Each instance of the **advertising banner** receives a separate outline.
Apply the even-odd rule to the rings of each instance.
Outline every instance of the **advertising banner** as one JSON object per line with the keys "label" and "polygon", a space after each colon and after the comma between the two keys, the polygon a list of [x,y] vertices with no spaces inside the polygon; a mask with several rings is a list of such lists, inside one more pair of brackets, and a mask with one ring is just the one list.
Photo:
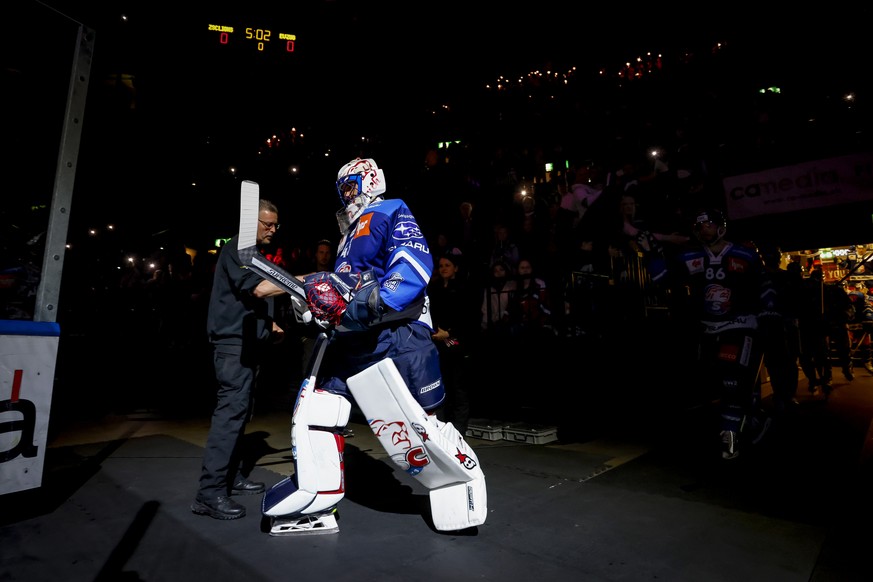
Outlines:
{"label": "advertising banner", "polygon": [[759,172],[728,177],[723,180],[728,215],[730,219],[735,220],[771,214],[783,213],[873,200],[873,153],[864,153],[808,162],[801,164],[770,169]]}
{"label": "advertising banner", "polygon": [[0,320],[0,495],[41,486],[48,430],[59,336],[58,323]]}

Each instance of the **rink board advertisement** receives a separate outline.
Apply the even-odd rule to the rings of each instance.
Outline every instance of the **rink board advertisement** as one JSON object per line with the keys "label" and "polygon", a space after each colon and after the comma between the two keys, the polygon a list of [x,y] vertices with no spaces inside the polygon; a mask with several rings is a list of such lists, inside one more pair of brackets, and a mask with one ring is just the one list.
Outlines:
{"label": "rink board advertisement", "polygon": [[814,161],[796,165],[774,168],[759,172],[724,178],[723,183],[728,214],[732,220],[748,218],[764,215],[790,212],[873,200],[873,153],[864,153]]}
{"label": "rink board advertisement", "polygon": [[0,320],[0,495],[34,488],[41,487],[59,337],[59,326],[55,323],[8,320]]}

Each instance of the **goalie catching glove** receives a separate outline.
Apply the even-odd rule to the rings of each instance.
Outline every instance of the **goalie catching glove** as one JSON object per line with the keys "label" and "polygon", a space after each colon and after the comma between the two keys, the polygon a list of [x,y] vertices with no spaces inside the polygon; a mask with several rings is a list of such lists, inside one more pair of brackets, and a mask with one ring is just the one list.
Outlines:
{"label": "goalie catching glove", "polygon": [[361,273],[344,273],[320,272],[307,276],[304,280],[304,288],[306,292],[306,299],[313,317],[319,325],[325,329],[340,326],[352,331],[361,331],[380,321],[384,308],[380,298],[378,282],[372,270]]}

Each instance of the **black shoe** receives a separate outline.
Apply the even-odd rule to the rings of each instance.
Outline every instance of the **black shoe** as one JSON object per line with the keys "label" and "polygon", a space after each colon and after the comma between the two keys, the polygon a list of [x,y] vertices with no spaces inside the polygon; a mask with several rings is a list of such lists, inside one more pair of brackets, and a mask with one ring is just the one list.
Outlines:
{"label": "black shoe", "polygon": [[207,515],[213,518],[221,520],[231,520],[243,517],[246,513],[245,507],[226,496],[220,496],[212,500],[202,500],[197,497],[190,507],[192,512],[199,515]]}
{"label": "black shoe", "polygon": [[850,381],[850,382],[854,380],[853,365],[842,366],[842,372],[846,380]]}
{"label": "black shoe", "polygon": [[263,493],[265,490],[265,484],[261,482],[255,482],[251,481],[246,478],[239,476],[233,485],[231,493],[233,495],[250,495]]}

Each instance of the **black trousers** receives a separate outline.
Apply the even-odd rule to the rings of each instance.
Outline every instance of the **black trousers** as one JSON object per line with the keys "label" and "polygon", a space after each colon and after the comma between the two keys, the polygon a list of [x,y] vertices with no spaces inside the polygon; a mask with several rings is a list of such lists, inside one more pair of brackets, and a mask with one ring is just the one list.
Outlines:
{"label": "black trousers", "polygon": [[257,369],[253,364],[244,364],[241,357],[241,348],[234,346],[213,346],[213,359],[218,388],[216,404],[212,417],[204,454],[197,498],[202,499],[214,499],[219,496],[228,495],[239,468],[240,458],[240,444],[251,412],[253,392]]}

